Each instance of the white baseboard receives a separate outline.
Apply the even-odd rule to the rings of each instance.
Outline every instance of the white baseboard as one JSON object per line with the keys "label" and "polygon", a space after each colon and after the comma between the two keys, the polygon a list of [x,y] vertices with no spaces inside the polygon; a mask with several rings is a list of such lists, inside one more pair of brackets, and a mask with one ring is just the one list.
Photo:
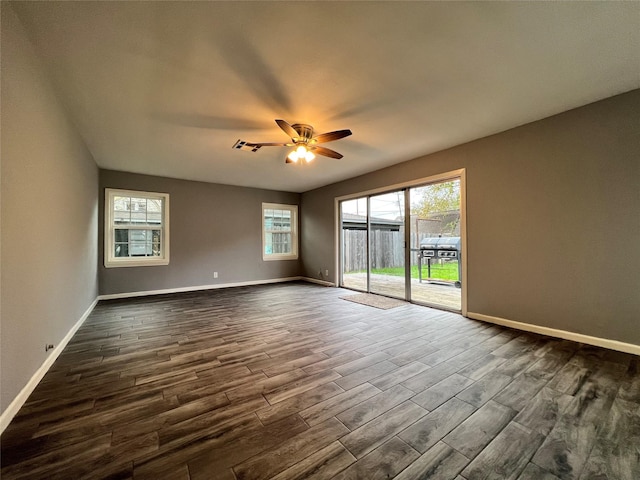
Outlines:
{"label": "white baseboard", "polygon": [[471,312],[466,314],[470,318],[530,332],[592,345],[632,354],[640,355],[640,345],[631,344],[609,339],[601,338],[573,332],[509,320],[502,318]]}
{"label": "white baseboard", "polygon": [[186,292],[234,287],[279,283],[301,280],[328,286],[334,286],[334,283],[299,276],[282,278],[252,281],[175,288],[158,290],[131,292],[115,294],[99,295],[87,309],[81,317],[67,333],[50,354],[19,393],[0,416],[0,434],[5,430],[41,380],[77,331],[82,325],[94,308],[99,300],[118,299],[154,295]]}
{"label": "white baseboard", "polygon": [[27,400],[30,395],[66,346],[76,332],[82,325],[97,304],[99,298],[96,298],[79,319],[71,328],[65,336],[51,352],[40,367],[36,371],[31,378],[0,416],[0,434],[3,432]]}
{"label": "white baseboard", "polygon": [[335,283],[323,280],[321,280],[309,277],[300,277],[300,280],[329,287],[336,287]]}
{"label": "white baseboard", "polygon": [[167,294],[176,293],[180,293],[223,288],[258,285],[304,280],[305,279],[299,276],[289,277],[272,279],[226,283],[185,287],[156,290],[129,292],[113,294],[99,295],[97,299],[102,300],[118,299]]}

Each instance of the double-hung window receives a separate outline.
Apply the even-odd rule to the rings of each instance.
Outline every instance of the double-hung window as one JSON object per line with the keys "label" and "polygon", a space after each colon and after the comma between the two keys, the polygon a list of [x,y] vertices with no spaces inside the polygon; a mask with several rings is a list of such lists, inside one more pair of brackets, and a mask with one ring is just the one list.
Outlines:
{"label": "double-hung window", "polygon": [[298,209],[297,205],[286,205],[282,204],[262,203],[262,210],[263,254],[263,260],[289,260],[298,258]]}
{"label": "double-hung window", "polygon": [[157,193],[111,189],[105,189],[105,206],[104,259],[105,267],[117,267],[159,265],[167,265],[169,261],[169,195],[164,193]]}

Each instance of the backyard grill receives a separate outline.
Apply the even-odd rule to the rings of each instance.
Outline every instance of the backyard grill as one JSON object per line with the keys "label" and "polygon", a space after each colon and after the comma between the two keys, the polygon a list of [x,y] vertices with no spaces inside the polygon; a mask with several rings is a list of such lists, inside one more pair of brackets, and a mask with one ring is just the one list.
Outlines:
{"label": "backyard grill", "polygon": [[428,281],[435,281],[439,282],[450,283],[445,281],[431,278],[431,261],[437,259],[458,260],[458,280],[454,283],[456,287],[461,288],[460,237],[432,237],[430,238],[425,238],[420,242],[420,246],[418,259],[419,281],[422,282],[422,261],[426,258],[428,271]]}

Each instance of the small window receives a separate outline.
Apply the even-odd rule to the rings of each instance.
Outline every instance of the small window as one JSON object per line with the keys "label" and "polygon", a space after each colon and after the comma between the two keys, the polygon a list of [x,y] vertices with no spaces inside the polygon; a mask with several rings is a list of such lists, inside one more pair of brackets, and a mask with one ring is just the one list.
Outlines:
{"label": "small window", "polygon": [[263,260],[289,260],[298,258],[298,240],[297,227],[298,207],[295,205],[290,205],[263,203],[262,209],[263,251]]}
{"label": "small window", "polygon": [[169,194],[109,189],[105,189],[105,244],[104,261],[105,267],[117,267],[159,265],[167,265],[169,261]]}

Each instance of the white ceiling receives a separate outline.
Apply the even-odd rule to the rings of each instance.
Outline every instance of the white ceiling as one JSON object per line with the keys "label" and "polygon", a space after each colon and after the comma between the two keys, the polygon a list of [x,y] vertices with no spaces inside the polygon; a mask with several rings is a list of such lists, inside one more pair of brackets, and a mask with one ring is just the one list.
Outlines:
{"label": "white ceiling", "polygon": [[[640,2],[160,2],[19,2],[11,3],[44,61],[56,89],[100,168],[211,182],[301,192],[479,138],[640,87]],[[285,147],[265,147],[256,153],[231,149],[236,140],[279,142],[288,140],[273,120],[312,124],[318,133],[349,127],[353,136],[325,145],[344,154],[343,160],[319,157],[310,165],[285,165]]]}

